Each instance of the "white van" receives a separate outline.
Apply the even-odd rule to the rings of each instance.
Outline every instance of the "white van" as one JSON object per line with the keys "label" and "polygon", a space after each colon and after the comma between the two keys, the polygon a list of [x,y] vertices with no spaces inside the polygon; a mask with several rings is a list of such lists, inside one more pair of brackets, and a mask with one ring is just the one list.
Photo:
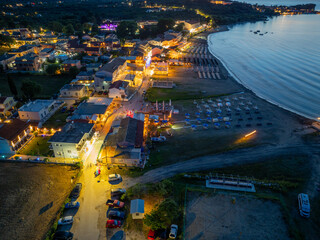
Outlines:
{"label": "white van", "polygon": [[310,204],[309,199],[307,194],[301,193],[298,195],[298,197],[299,211],[301,216],[306,218],[310,217]]}

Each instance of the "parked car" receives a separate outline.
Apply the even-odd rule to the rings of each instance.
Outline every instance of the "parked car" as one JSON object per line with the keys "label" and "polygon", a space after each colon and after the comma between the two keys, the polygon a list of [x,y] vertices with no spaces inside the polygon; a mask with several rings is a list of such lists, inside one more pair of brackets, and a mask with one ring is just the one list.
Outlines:
{"label": "parked car", "polygon": [[161,230],[159,230],[159,236],[160,240],[166,240],[167,238],[167,230],[165,229]]}
{"label": "parked car", "polygon": [[58,231],[54,234],[54,238],[52,239],[57,240],[72,240],[73,238],[73,233],[66,231]]}
{"label": "parked car", "polygon": [[75,208],[79,208],[80,207],[80,203],[79,202],[71,201],[73,202],[66,203],[65,208],[68,209]]}
{"label": "parked car", "polygon": [[119,220],[107,220],[106,227],[107,228],[120,228],[121,226],[121,221]]}
{"label": "parked car", "polygon": [[65,107],[62,107],[61,112],[62,113],[66,112],[67,108],[67,106],[63,106]]}
{"label": "parked car", "polygon": [[108,180],[111,181],[116,181],[121,180],[121,175],[119,174],[111,174],[108,176]]}
{"label": "parked car", "polygon": [[309,218],[310,216],[310,204],[308,195],[303,193],[300,193],[298,196],[299,211],[301,216],[304,217]]}
{"label": "parked car", "polygon": [[148,235],[148,240],[152,240],[156,239],[155,231],[151,229],[150,228]]}
{"label": "parked car", "polygon": [[123,208],[124,206],[124,202],[122,202],[118,200],[116,200],[108,199],[106,203],[106,205],[116,208]]}
{"label": "parked car", "polygon": [[78,198],[80,194],[82,188],[82,184],[81,183],[77,183],[75,187],[72,191],[70,195],[71,198]]}
{"label": "parked car", "polygon": [[127,191],[125,189],[121,188],[114,188],[116,189],[111,189],[111,196],[118,196],[123,194]]}
{"label": "parked car", "polygon": [[67,217],[60,218],[58,222],[58,225],[65,225],[72,224],[73,222],[73,216],[65,216]]}
{"label": "parked car", "polygon": [[177,237],[178,227],[177,225],[173,224],[172,223],[170,231],[169,238],[174,239]]}
{"label": "parked car", "polygon": [[125,213],[121,211],[117,210],[110,210],[107,215],[107,217],[113,219],[113,218],[118,219],[124,219],[125,217]]}
{"label": "parked car", "polygon": [[151,137],[151,141],[156,142],[162,142],[166,141],[166,137],[164,136],[161,136],[157,137]]}

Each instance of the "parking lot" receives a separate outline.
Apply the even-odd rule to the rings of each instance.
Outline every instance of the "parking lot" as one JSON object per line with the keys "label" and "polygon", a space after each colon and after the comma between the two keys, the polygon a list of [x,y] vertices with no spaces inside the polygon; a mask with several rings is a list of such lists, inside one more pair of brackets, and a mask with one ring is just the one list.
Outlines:
{"label": "parking lot", "polygon": [[193,192],[189,192],[187,196],[185,240],[207,240],[224,239],[229,240],[233,239],[272,240],[278,239],[284,240],[289,238],[279,205],[270,201],[258,199],[248,195],[243,195],[232,193],[220,193],[209,195],[203,193]]}
{"label": "parking lot", "polygon": [[[101,167],[101,174],[98,176],[94,176],[97,169],[97,166],[87,166],[84,170],[79,182],[83,183],[81,192],[79,198],[72,198],[73,201],[78,201],[80,204],[80,208],[66,209],[64,211],[63,217],[68,216],[73,216],[73,222],[74,223],[60,226],[59,225],[57,231],[69,231],[75,234],[74,235],[73,239],[78,240],[85,240],[90,239],[95,240],[110,239],[114,240],[129,239],[144,239],[144,236],[133,231],[123,232],[123,220],[120,228],[106,228],[106,224],[108,219],[107,216],[111,209],[106,205],[107,199],[117,199],[117,197],[112,197],[110,193],[111,189],[124,187],[126,183],[122,180],[108,182],[108,175],[113,173],[113,171],[103,167]],[[126,211],[125,214],[129,214]]]}

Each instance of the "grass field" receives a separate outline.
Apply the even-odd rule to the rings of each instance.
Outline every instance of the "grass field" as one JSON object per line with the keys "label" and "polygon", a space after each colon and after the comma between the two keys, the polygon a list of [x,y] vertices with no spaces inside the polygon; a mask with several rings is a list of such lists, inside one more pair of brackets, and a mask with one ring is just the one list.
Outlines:
{"label": "grass field", "polygon": [[38,136],[31,140],[23,149],[19,151],[19,154],[26,155],[48,156],[52,155],[51,154],[51,150],[49,149],[49,145],[48,140],[52,137],[44,137]]}
{"label": "grass field", "polygon": [[196,99],[207,98],[223,96],[228,94],[206,95],[202,95],[201,91],[195,92],[186,91],[183,89],[178,89],[174,88],[170,89],[158,88],[149,88],[146,94],[147,101],[154,102],[156,102],[156,100],[161,101],[167,101],[171,99],[172,101],[179,100],[187,100]]}
{"label": "grass field", "polygon": [[54,129],[62,128],[66,123],[66,118],[68,117],[69,113],[67,112],[62,113],[59,109],[55,114],[48,119],[43,126],[44,127],[49,129],[53,128]]}
{"label": "grass field", "polygon": [[[22,82],[25,81],[30,81],[35,82],[41,86],[41,93],[35,97],[42,98],[49,98],[53,96],[51,95],[58,93],[61,87],[72,80],[72,77],[65,75],[61,75],[53,76],[47,75],[25,74],[11,74],[11,76],[15,83],[18,91],[18,95],[21,96],[22,94],[21,90]],[[12,92],[11,94],[7,81],[7,78],[5,74],[1,74],[0,77],[0,87],[1,85],[0,91],[1,95],[6,96],[12,96]]]}
{"label": "grass field", "polygon": [[246,147],[254,146],[257,144],[254,140],[241,143],[240,144],[236,143],[236,139],[240,138],[242,134],[238,134],[231,132],[229,134],[221,135],[216,132],[215,133],[213,129],[210,135],[205,131],[194,132],[182,129],[179,129],[179,132],[175,132],[175,135],[171,138],[169,138],[167,142],[155,144],[155,149],[151,151],[150,159],[146,168],[149,170],[150,169],[165,165],[172,164],[180,161],[184,161],[193,158],[226,151]]}

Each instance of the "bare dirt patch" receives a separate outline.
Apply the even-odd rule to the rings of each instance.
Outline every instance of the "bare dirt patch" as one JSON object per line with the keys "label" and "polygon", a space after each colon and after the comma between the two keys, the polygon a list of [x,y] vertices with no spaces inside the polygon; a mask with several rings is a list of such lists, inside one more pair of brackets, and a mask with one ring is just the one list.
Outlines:
{"label": "bare dirt patch", "polygon": [[[273,202],[265,200],[257,199],[251,196],[247,196],[232,194],[218,194],[214,196],[201,195],[200,193],[189,193],[186,211],[186,226],[185,239],[189,240],[212,239],[252,239],[256,240],[263,239],[263,240],[270,239],[280,239],[284,240],[289,238],[286,226],[279,205]],[[232,198],[235,198],[235,203],[232,203]]]}
{"label": "bare dirt patch", "polygon": [[61,206],[69,194],[72,187],[71,178],[76,176],[78,171],[68,166],[49,165],[26,163],[0,163],[0,235],[2,240],[12,239],[29,240],[43,239],[43,238],[51,226],[59,211]]}

